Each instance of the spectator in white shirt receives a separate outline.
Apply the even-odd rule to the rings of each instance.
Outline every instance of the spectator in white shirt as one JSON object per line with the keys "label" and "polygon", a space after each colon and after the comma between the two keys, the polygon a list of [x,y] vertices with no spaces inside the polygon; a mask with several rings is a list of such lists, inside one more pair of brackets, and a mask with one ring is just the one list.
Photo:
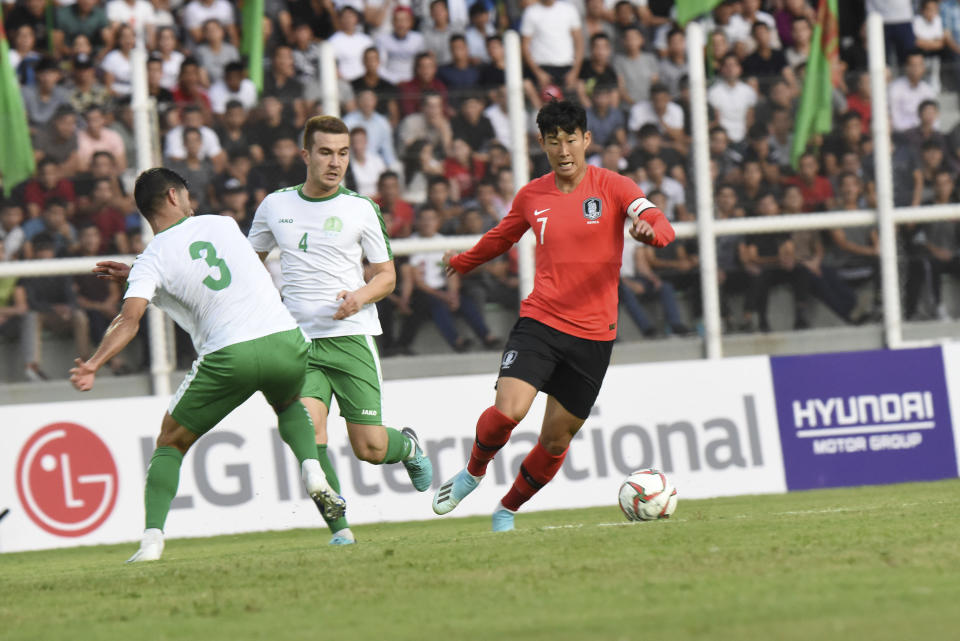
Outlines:
{"label": "spectator in white shirt", "polygon": [[226,159],[218,137],[214,130],[203,124],[203,112],[197,105],[188,105],[183,108],[182,124],[171,129],[165,136],[165,155],[168,160],[184,160],[187,156],[183,140],[184,129],[191,128],[197,129],[200,133],[202,141],[202,147],[199,155],[199,159],[210,158],[216,167],[221,168]]}
{"label": "spectator in white shirt", "polygon": [[414,72],[413,65],[416,55],[426,50],[426,45],[422,34],[412,29],[414,22],[414,16],[409,7],[397,6],[393,13],[393,30],[389,33],[378,36],[376,40],[376,45],[380,51],[382,60],[381,76],[393,84],[398,84],[409,81],[413,78]]}
{"label": "spectator in white shirt", "polygon": [[656,125],[663,135],[673,141],[681,141],[684,137],[684,113],[681,106],[671,101],[669,89],[663,84],[658,83],[651,88],[651,100],[637,103],[631,108],[628,127],[633,132],[638,132],[643,125],[650,123]]}
{"label": "spectator in white shirt", "polygon": [[755,106],[757,102],[757,95],[754,89],[739,79],[743,70],[735,53],[730,53],[723,57],[720,69],[722,78],[715,83],[708,91],[708,102],[716,110],[720,124],[727,132],[732,143],[739,143],[744,140],[747,130],[753,123]]}
{"label": "spectator in white shirt", "polygon": [[357,103],[358,109],[345,115],[343,119],[345,124],[352,131],[356,129],[363,129],[365,136],[365,148],[374,154],[380,156],[386,166],[393,166],[397,161],[393,143],[393,130],[387,118],[382,114],[377,112],[378,95],[372,88],[362,88],[357,93]]}
{"label": "spectator in white shirt", "polygon": [[376,197],[378,191],[378,181],[380,176],[387,168],[380,156],[375,153],[368,153],[367,144],[367,131],[362,127],[351,128],[350,135],[351,156],[349,166],[354,185],[353,189],[361,195],[370,198]]}
{"label": "spectator in white shirt", "polygon": [[646,195],[659,190],[667,199],[667,206],[662,211],[668,220],[673,221],[690,219],[688,213],[685,202],[686,198],[684,189],[681,183],[666,174],[666,163],[660,156],[652,156],[646,160],[644,167],[647,179],[638,184]]}
{"label": "spectator in white shirt", "polygon": [[182,23],[187,30],[193,43],[197,44],[203,41],[202,27],[205,22],[211,19],[216,20],[223,25],[229,41],[236,46],[240,44],[235,22],[233,4],[227,0],[191,0],[182,10]]}
{"label": "spectator in white shirt", "polygon": [[946,35],[940,11],[940,5],[939,0],[923,0],[920,13],[913,18],[913,29],[916,40],[916,45],[925,55],[928,71],[927,80],[938,94],[940,90],[940,58],[948,53]]}
{"label": "spectator in white shirt", "polygon": [[129,25],[137,32],[143,31],[148,44],[154,43],[154,29],[156,25],[156,17],[153,5],[147,0],[110,0],[105,6],[107,18],[112,26],[123,24]]}
{"label": "spectator in white shirt", "polygon": [[541,91],[549,85],[558,85],[571,91],[575,88],[584,56],[582,25],[579,12],[569,2],[554,0],[541,0],[528,6],[522,14],[521,27],[523,59],[534,75]]}
{"label": "spectator in white shirt", "polygon": [[923,55],[919,50],[915,50],[906,56],[905,75],[898,78],[889,85],[888,89],[891,123],[894,132],[901,132],[920,125],[919,106],[926,100],[935,100],[937,95],[932,86],[923,80],[926,69]]}
{"label": "spectator in white shirt", "polygon": [[866,0],[866,13],[879,13],[883,17],[887,59],[888,63],[892,62],[892,53],[896,54],[897,63],[901,65],[905,64],[909,52],[915,48],[915,38],[912,23],[914,15],[913,0]]}
{"label": "spectator in white shirt", "polygon": [[244,76],[244,64],[238,60],[225,65],[223,79],[213,84],[209,90],[208,95],[213,113],[220,115],[225,113],[227,103],[232,100],[238,100],[245,109],[253,109],[257,103],[257,92],[254,83]]}
{"label": "spectator in white shirt", "polygon": [[345,5],[339,9],[339,29],[330,37],[329,42],[333,48],[340,76],[347,81],[352,81],[364,75],[363,56],[366,49],[374,45],[373,39],[365,33],[357,29],[361,15],[352,5]]}

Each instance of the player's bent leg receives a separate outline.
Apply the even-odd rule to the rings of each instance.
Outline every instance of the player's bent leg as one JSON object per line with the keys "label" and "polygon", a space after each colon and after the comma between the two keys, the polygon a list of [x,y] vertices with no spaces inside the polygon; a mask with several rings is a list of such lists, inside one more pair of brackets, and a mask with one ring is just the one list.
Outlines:
{"label": "player's bent leg", "polygon": [[325,521],[331,522],[342,518],[346,508],[345,500],[333,489],[319,460],[319,451],[315,439],[315,433],[310,414],[304,404],[298,399],[277,414],[279,431],[282,439],[288,444],[300,464],[301,476],[308,493],[317,505]]}
{"label": "player's bent leg", "polygon": [[[328,438],[326,426],[328,415],[328,407],[322,399],[304,396],[300,400],[307,409],[314,426],[317,457],[325,475],[327,481],[335,493],[340,495],[341,487],[337,474],[328,453]],[[325,515],[322,503],[317,503],[317,507],[324,519],[332,535],[330,544],[337,545],[343,545],[355,542],[354,536],[350,530],[348,522],[345,516],[341,516],[335,519],[328,519]]]}
{"label": "player's bent leg", "polygon": [[477,487],[485,474],[487,465],[507,442],[513,429],[528,411],[537,393],[537,388],[528,382],[515,377],[502,377],[498,379],[495,405],[488,408],[482,413],[477,422],[475,441],[466,468],[442,484],[434,497],[433,504],[434,512],[441,515],[449,513],[471,492]]}
{"label": "player's bent leg", "polygon": [[494,531],[504,531],[512,528],[512,514],[503,514],[504,510],[513,514],[556,475],[562,465],[573,437],[583,424],[585,419],[570,413],[554,396],[549,396],[540,438],[521,464],[520,470],[511,488],[503,498],[494,514],[492,526]]}
{"label": "player's bent leg", "polygon": [[399,430],[388,427],[358,423],[348,420],[347,425],[348,433],[354,453],[359,459],[375,464],[385,464],[402,463],[407,470],[415,489],[422,492],[429,488],[433,477],[432,465],[414,430],[408,427]]}
{"label": "player's bent leg", "polygon": [[144,496],[146,517],[144,533],[140,548],[127,562],[138,562],[158,560],[161,556],[164,548],[163,530],[171,503],[177,492],[179,481],[179,474],[184,454],[199,437],[181,425],[167,412],[163,419],[157,445],[148,468]]}

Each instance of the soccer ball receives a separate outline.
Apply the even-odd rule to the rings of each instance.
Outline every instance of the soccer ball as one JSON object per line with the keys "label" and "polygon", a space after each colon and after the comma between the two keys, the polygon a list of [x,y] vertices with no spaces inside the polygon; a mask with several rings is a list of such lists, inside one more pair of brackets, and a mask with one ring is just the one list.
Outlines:
{"label": "soccer ball", "polygon": [[628,521],[648,521],[669,518],[676,508],[677,500],[677,491],[661,471],[651,469],[643,469],[631,473],[619,488],[619,504]]}

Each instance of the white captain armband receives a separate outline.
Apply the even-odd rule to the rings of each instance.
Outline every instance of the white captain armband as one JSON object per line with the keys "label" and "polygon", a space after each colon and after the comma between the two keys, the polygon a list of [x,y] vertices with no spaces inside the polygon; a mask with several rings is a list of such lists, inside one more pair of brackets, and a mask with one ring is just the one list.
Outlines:
{"label": "white captain armband", "polygon": [[627,208],[627,214],[634,222],[639,218],[640,214],[649,209],[655,209],[656,205],[644,197],[633,200]]}

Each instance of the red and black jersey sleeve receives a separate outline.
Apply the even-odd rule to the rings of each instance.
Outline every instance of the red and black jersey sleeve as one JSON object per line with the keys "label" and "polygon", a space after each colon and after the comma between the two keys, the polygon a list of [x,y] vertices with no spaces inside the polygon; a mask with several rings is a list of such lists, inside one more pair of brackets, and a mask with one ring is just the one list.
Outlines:
{"label": "red and black jersey sleeve", "polygon": [[648,244],[657,247],[664,247],[675,239],[675,231],[661,210],[648,200],[642,189],[630,179],[625,176],[613,174],[608,188],[618,202],[618,209],[626,214],[631,207],[639,212],[639,218],[649,223],[653,229],[656,238]]}

